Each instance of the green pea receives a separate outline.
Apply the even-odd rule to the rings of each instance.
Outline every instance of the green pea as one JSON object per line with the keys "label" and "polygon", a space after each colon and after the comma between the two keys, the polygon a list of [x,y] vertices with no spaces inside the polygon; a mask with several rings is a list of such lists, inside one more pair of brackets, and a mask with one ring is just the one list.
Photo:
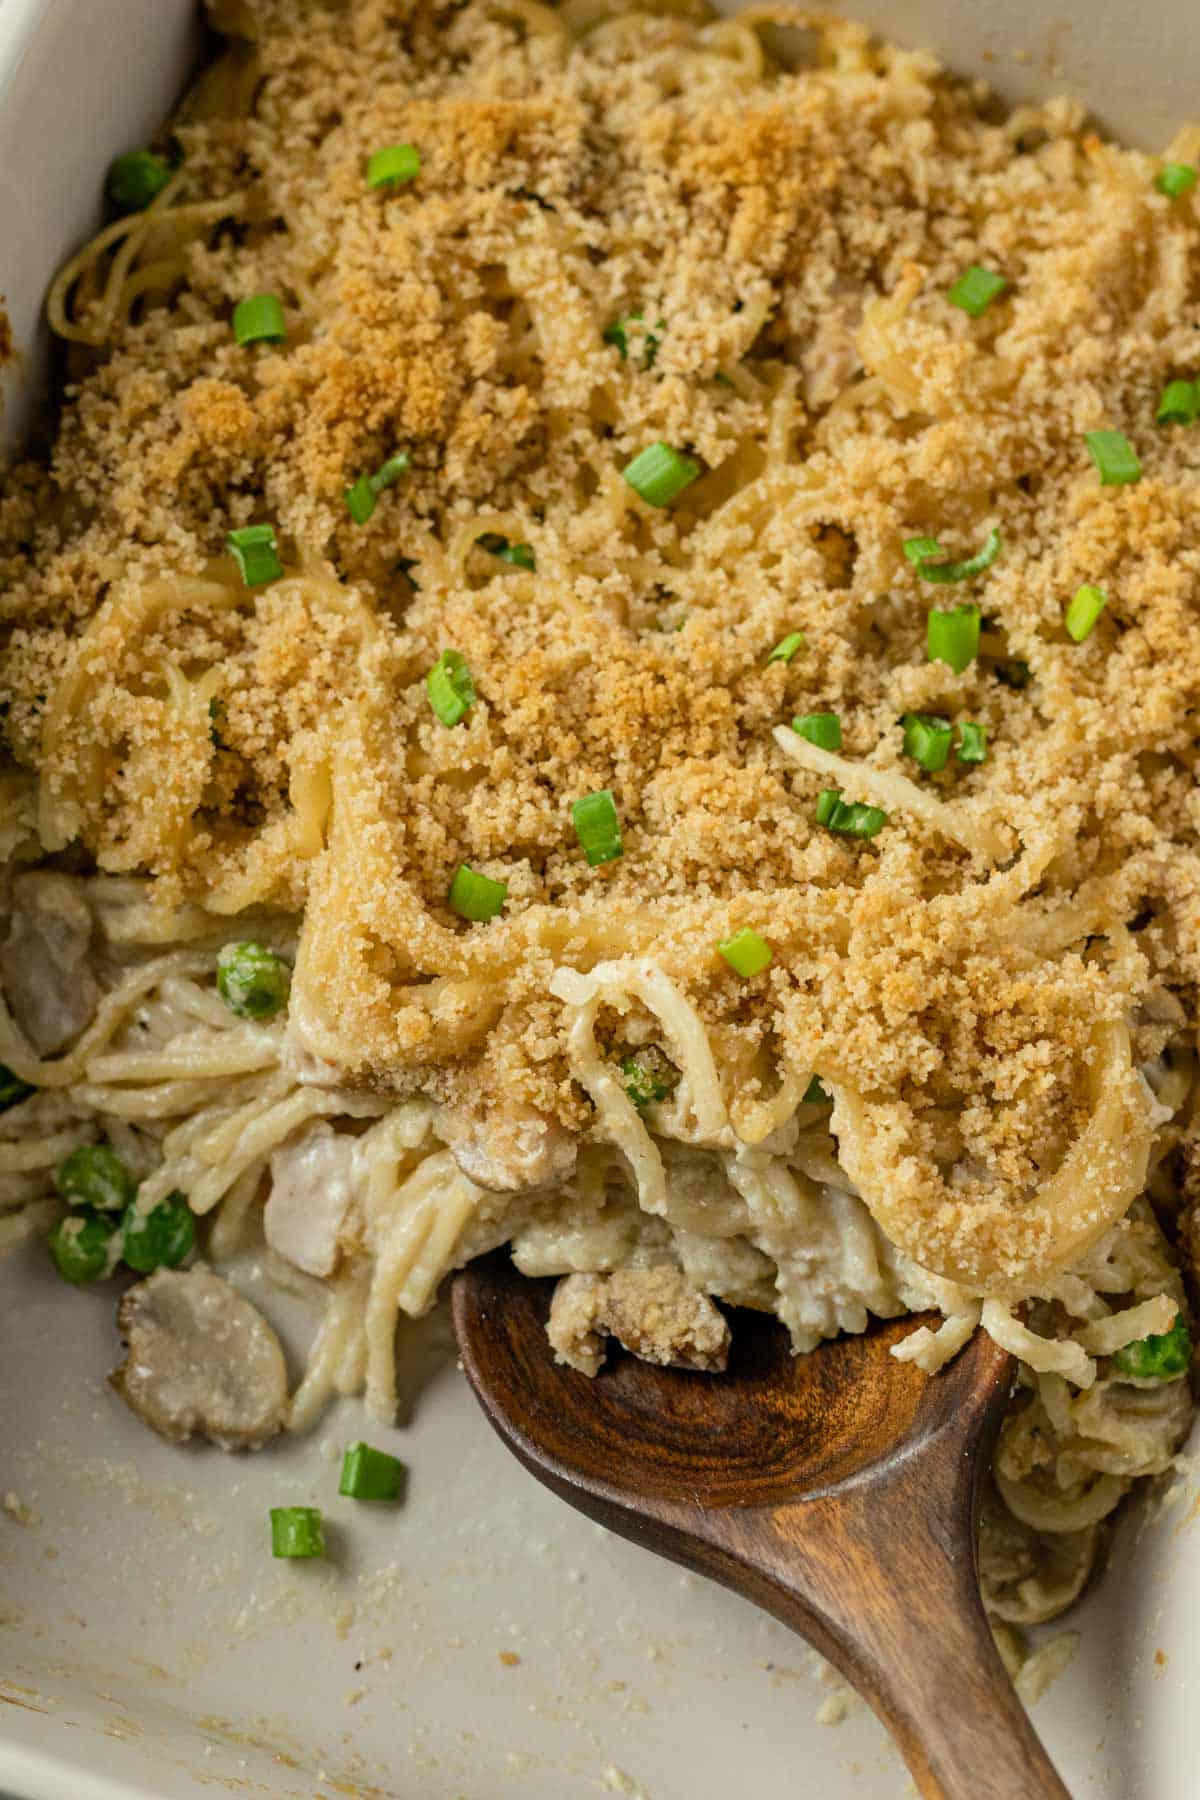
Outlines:
{"label": "green pea", "polygon": [[123,1210],[136,1195],[137,1182],[110,1145],[84,1145],[70,1153],[58,1167],[55,1177],[56,1189],[63,1198],[75,1203],[105,1211]]}
{"label": "green pea", "polygon": [[50,1254],[61,1277],[73,1285],[86,1285],[109,1273],[110,1249],[116,1226],[110,1218],[87,1209],[73,1212],[55,1226],[48,1239]]}
{"label": "green pea", "polygon": [[150,1274],[160,1267],[177,1268],[194,1249],[196,1235],[195,1220],[186,1198],[180,1191],[174,1191],[147,1213],[139,1213],[135,1202],[130,1204],[124,1215],[123,1259],[137,1273]]}
{"label": "green pea", "polygon": [[290,970],[284,961],[265,946],[251,941],[224,945],[217,958],[217,986],[222,998],[236,1015],[243,1018],[260,1019],[271,1017],[286,1004],[290,987]]}
{"label": "green pea", "polygon": [[1116,1367],[1121,1373],[1132,1378],[1169,1381],[1185,1374],[1190,1366],[1192,1355],[1192,1339],[1184,1314],[1180,1312],[1169,1332],[1137,1340],[1116,1352],[1113,1359]]}

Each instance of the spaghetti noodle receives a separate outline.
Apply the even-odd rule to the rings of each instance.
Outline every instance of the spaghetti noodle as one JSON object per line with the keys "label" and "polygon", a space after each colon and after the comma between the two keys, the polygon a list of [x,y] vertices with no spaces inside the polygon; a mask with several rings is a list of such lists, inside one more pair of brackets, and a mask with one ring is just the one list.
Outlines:
{"label": "spaghetti noodle", "polygon": [[[334,1392],[393,1409],[396,1319],[428,1308],[446,1271],[504,1242],[529,1274],[564,1276],[551,1326],[558,1353],[592,1371],[609,1329],[650,1355],[719,1361],[727,1335],[714,1299],[778,1313],[798,1350],[908,1310],[938,1314],[898,1348],[933,1372],[981,1325],[1023,1363],[982,1541],[987,1601],[1006,1626],[1049,1618],[1081,1591],[1108,1517],[1134,1482],[1169,1468],[1192,1416],[1187,1382],[1129,1373],[1121,1354],[1177,1329],[1194,1113],[1200,821],[1194,803],[1200,436],[1154,421],[1157,391],[1195,369],[1197,203],[1158,192],[1152,159],[1099,143],[1067,102],[998,119],[974,90],[851,24],[803,21],[806,61],[783,65],[778,7],[714,21],[703,5],[471,0],[464,6],[223,0],[212,12],[231,44],[172,127],[176,171],[145,211],[108,224],[56,280],[49,318],[71,349],[71,379],[51,461],[12,470],[0,494],[5,770],[0,793],[12,946],[34,944],[75,1010],[49,1018],[28,955],[0,1002],[0,1060],[33,1091],[0,1119],[0,1246],[54,1223],[53,1170],[76,1148],[107,1141],[136,1178],[142,1215],[183,1193],[219,1261],[264,1229],[280,1273],[326,1306],[289,1423],[304,1428]],[[248,941],[291,967],[291,997],[275,1017],[238,1017],[220,996],[217,953]],[[944,574],[996,530],[1002,549],[954,594],[964,628],[928,621],[945,599],[907,540],[929,539]],[[1141,481],[1102,485],[1083,439],[1100,428],[1127,434]],[[268,522],[274,573],[248,586],[229,536]],[[572,803],[605,794],[606,849],[591,861],[572,830]],[[975,312],[947,297],[973,265],[1004,274]],[[671,491],[632,488],[622,471],[655,444]],[[426,676],[453,649],[454,718],[430,705]],[[270,296],[270,335],[238,342],[234,308]],[[1105,593],[1082,642],[1063,623],[1081,583]],[[449,894],[464,865],[495,916],[470,921]],[[906,749],[913,715],[957,752],[917,761]],[[372,156],[403,143],[405,179],[368,181]],[[747,974],[720,953],[745,931],[767,952]],[[306,1169],[337,1173],[304,1209]]]}

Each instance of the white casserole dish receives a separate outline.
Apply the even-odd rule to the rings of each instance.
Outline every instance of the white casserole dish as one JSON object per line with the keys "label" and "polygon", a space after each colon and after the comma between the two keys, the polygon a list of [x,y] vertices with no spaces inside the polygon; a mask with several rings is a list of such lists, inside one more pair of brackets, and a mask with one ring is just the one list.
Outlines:
{"label": "white casserole dish", "polygon": [[[278,1796],[393,1795],[415,1800],[551,1799],[608,1792],[664,1800],[705,1800],[752,1785],[755,1800],[809,1793],[827,1800],[892,1800],[910,1789],[897,1757],[861,1706],[834,1730],[815,1722],[828,1691],[813,1678],[804,1645],[745,1605],[585,1523],[525,1477],[491,1435],[460,1380],[441,1320],[413,1332],[414,1418],[401,1430],[369,1433],[413,1468],[409,1503],[399,1515],[331,1505],[339,1446],[364,1428],[354,1405],[327,1419],[316,1436],[240,1461],[151,1439],[102,1383],[117,1356],[110,1295],[65,1290],[35,1247],[0,1262],[0,1498],[12,1496],[0,1518],[0,1790],[29,1800],[178,1800],[221,1792]],[[112,152],[138,143],[168,108],[197,44],[193,0],[0,0],[0,285],[24,359],[7,373],[6,433],[16,435],[39,383],[35,323],[48,275],[96,218],[101,174]],[[1038,1708],[1037,1721],[1074,1792],[1091,1800],[1196,1800],[1200,1762],[1200,1526],[1188,1523],[1198,1484],[1187,1479],[1152,1530],[1127,1518],[1106,1580],[1069,1624],[1084,1632],[1080,1655]],[[1200,16],[1193,0],[1152,0],[1133,21],[1125,0],[1072,0],[1048,27],[1040,0],[936,6],[934,0],[866,1],[852,10],[960,65],[986,69],[1011,94],[1068,86],[1091,97],[1104,120],[1153,145],[1196,101]],[[271,1563],[265,1537],[269,1505],[324,1502],[335,1525],[328,1563],[310,1567]]]}

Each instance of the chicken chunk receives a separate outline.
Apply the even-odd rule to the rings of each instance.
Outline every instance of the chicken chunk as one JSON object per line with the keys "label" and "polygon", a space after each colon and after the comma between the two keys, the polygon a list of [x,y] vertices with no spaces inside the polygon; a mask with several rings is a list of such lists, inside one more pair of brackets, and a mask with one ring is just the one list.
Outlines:
{"label": "chicken chunk", "polygon": [[605,1335],[615,1336],[630,1352],[652,1363],[715,1372],[725,1369],[731,1332],[719,1308],[676,1267],[665,1263],[646,1269],[621,1269],[607,1275],[572,1274],[557,1284],[546,1332],[558,1359],[593,1377],[603,1362]]}
{"label": "chicken chunk", "polygon": [[71,878],[52,872],[28,872],[16,877],[12,885],[12,907],[7,935],[0,947],[0,980],[16,1022],[37,1053],[44,1057],[61,1051],[91,1021],[101,992],[87,960],[94,926],[91,911]]}
{"label": "chicken chunk", "polygon": [[338,1261],[341,1233],[358,1189],[359,1166],[358,1141],[353,1137],[336,1133],[323,1121],[313,1125],[275,1152],[270,1159],[271,1189],[264,1213],[264,1232],[269,1246],[295,1267],[322,1279],[332,1274]]}
{"label": "chicken chunk", "polygon": [[478,1186],[497,1192],[518,1192],[555,1185],[565,1180],[575,1167],[579,1139],[556,1121],[529,1110],[499,1109],[482,1118],[442,1108],[436,1125],[463,1174]]}
{"label": "chicken chunk", "polygon": [[224,1449],[257,1448],[281,1429],[288,1399],[286,1366],[278,1337],[256,1308],[221,1277],[202,1265],[183,1271],[161,1270],[128,1290],[118,1308],[118,1327],[129,1354],[110,1378],[111,1385],[154,1431],[176,1443],[201,1434]]}

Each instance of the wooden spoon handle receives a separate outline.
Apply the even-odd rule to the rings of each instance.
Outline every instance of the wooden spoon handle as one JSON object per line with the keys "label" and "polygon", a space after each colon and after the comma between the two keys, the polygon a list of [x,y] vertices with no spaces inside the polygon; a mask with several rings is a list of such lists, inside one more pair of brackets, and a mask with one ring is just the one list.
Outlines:
{"label": "wooden spoon handle", "polygon": [[908,1479],[885,1493],[871,1480],[834,1494],[782,1506],[738,1543],[736,1530],[722,1547],[740,1564],[732,1583],[812,1641],[853,1682],[894,1735],[924,1800],[1071,1800],[1026,1715],[999,1656],[980,1599],[970,1522],[947,1520],[933,1495]]}

